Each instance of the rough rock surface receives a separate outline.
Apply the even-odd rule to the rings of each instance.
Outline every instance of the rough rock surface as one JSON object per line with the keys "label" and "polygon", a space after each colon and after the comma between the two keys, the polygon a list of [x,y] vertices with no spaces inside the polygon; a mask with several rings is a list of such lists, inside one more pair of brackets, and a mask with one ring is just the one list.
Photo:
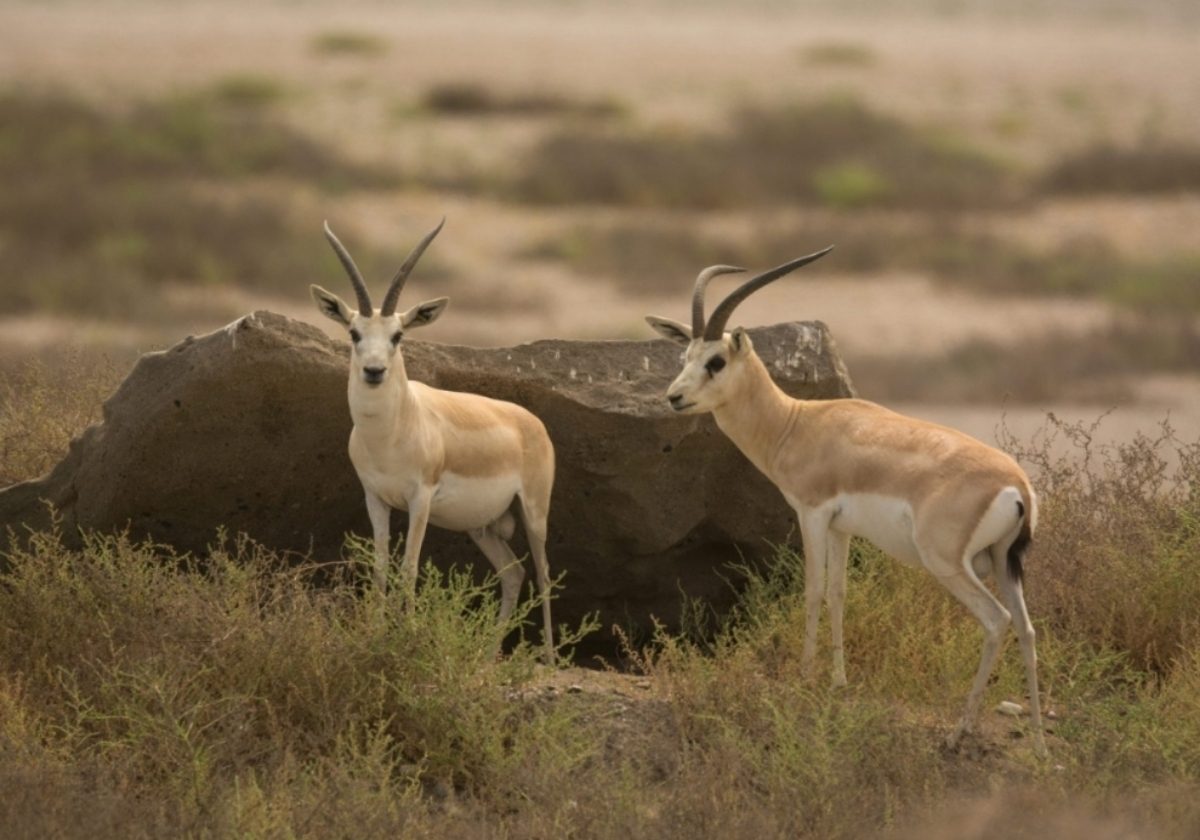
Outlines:
{"label": "rough rock surface", "polygon": [[[47,477],[0,491],[0,528],[46,525],[45,498],[61,511],[65,531],[123,528],[190,551],[204,551],[221,525],[276,548],[304,552],[322,561],[339,557],[346,532],[370,535],[362,493],[345,448],[351,426],[346,399],[349,348],[309,325],[267,312],[255,312],[218,331],[143,357],[104,407],[103,420],[74,442],[67,456]],[[557,466],[548,548],[552,574],[567,573],[554,607],[556,623],[599,610],[603,626],[648,627],[651,614],[671,624],[678,618],[682,592],[720,607],[730,599],[728,563],[758,557],[793,531],[793,517],[780,496],[717,429],[710,417],[675,416],[666,406],[665,389],[680,368],[680,349],[666,340],[587,342],[547,340],[515,347],[484,349],[405,341],[404,351],[409,377],[442,388],[477,392],[523,404],[544,420],[556,448]],[[789,323],[751,331],[756,348],[786,392],[809,399],[851,396],[853,390],[826,327],[819,323]],[[490,568],[466,536],[430,527],[423,552],[440,563]],[[397,513],[392,533],[402,533],[403,514]],[[520,528],[513,548],[525,551]]]}

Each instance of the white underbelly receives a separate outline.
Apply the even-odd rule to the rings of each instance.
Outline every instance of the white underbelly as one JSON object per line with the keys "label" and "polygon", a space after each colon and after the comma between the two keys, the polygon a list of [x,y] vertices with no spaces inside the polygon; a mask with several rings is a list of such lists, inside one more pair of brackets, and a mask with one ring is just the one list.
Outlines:
{"label": "white underbelly", "polygon": [[442,475],[431,504],[430,522],[439,527],[457,531],[464,531],[485,526],[493,522],[506,512],[520,487],[519,477],[515,474],[495,477],[469,477],[447,472]]}
{"label": "white underbelly", "polygon": [[841,494],[829,502],[833,511],[830,527],[837,531],[866,539],[897,560],[913,566],[921,565],[920,556],[914,541],[913,512],[907,501],[887,496],[872,494]]}

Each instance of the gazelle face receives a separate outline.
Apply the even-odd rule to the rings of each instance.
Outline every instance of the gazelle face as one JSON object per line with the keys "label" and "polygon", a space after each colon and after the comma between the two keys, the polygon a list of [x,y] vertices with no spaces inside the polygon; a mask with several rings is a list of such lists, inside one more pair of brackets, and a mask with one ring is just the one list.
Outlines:
{"label": "gazelle face", "polygon": [[395,314],[385,317],[377,313],[368,318],[355,312],[348,329],[352,350],[352,371],[368,387],[375,387],[383,383],[392,367],[403,336],[400,316]]}
{"label": "gazelle face", "polygon": [[687,347],[683,355],[684,367],[667,390],[667,400],[674,411],[686,414],[698,414],[710,412],[724,405],[731,397],[739,374],[752,347],[749,338],[740,327],[716,340],[692,339],[690,329],[680,323],[656,317],[647,317],[648,323],[663,336]]}
{"label": "gazelle face", "polygon": [[351,375],[369,387],[376,387],[384,383],[396,365],[400,344],[407,330],[430,324],[438,318],[448,305],[448,298],[439,298],[421,303],[404,313],[385,316],[378,312],[365,316],[351,309],[338,297],[316,285],[311,287],[312,296],[322,314],[347,327],[352,347],[351,362]]}

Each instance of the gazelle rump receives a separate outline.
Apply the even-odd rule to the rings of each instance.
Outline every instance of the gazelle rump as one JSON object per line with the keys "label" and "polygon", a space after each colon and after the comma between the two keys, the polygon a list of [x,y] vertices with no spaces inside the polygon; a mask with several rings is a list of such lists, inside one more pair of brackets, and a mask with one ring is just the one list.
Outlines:
{"label": "gazelle rump", "polygon": [[[802,658],[807,671],[814,668],[821,601],[824,597],[830,615],[834,685],[846,685],[843,645],[843,617],[849,537],[864,537],[901,562],[926,570],[970,610],[985,630],[981,657],[961,721],[947,740],[952,747],[975,726],[982,698],[1010,622],[1018,638],[1026,672],[1035,750],[1045,752],[1036,670],[1035,636],[1022,594],[1022,563],[1038,519],[1036,497],[1026,474],[1011,457],[956,430],[908,417],[867,401],[855,399],[809,401],[790,398],[773,381],[744,329],[724,330],[733,309],[753,291],[826,254],[828,249],[771,269],[739,286],[704,320],[704,294],[708,283],[719,274],[743,271],[731,266],[712,266],[699,274],[693,291],[692,326],[650,315],[646,320],[660,335],[686,346],[683,369],[666,392],[669,403],[678,413],[712,413],[717,425],[778,488],[797,515],[805,552],[806,630]],[[996,577],[1000,600],[981,582],[990,574]]]}
{"label": "gazelle rump", "polygon": [[445,297],[420,303],[400,315],[394,311],[406,279],[444,223],[444,219],[415,248],[392,281],[379,312],[374,312],[366,286],[351,256],[326,224],[325,233],[351,279],[359,306],[357,312],[333,294],[313,284],[310,291],[321,313],[347,327],[352,344],[348,396],[353,425],[348,451],[364,490],[375,541],[375,585],[380,593],[386,591],[391,509],[408,510],[409,520],[400,575],[410,594],[415,588],[420,554],[427,524],[467,533],[496,569],[501,585],[501,625],[512,615],[524,578],[524,570],[508,544],[516,525],[510,511],[514,498],[521,512],[541,594],[546,658],[551,662],[554,654],[549,596],[550,577],[545,547],[555,464],[553,447],[542,421],[519,405],[474,394],[440,390],[408,379],[400,346],[405,331],[433,323],[449,304]]}

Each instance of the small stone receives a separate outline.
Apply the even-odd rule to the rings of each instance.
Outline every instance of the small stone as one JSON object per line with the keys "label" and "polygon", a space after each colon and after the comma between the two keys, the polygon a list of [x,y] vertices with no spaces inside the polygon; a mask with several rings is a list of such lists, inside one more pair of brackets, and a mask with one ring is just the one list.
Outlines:
{"label": "small stone", "polygon": [[1010,701],[1002,701],[996,707],[995,711],[1000,714],[1012,717],[1019,717],[1027,713],[1020,704]]}
{"label": "small stone", "polygon": [[578,684],[572,684],[567,687],[567,693],[572,694],[578,694],[583,692],[583,687]]}

